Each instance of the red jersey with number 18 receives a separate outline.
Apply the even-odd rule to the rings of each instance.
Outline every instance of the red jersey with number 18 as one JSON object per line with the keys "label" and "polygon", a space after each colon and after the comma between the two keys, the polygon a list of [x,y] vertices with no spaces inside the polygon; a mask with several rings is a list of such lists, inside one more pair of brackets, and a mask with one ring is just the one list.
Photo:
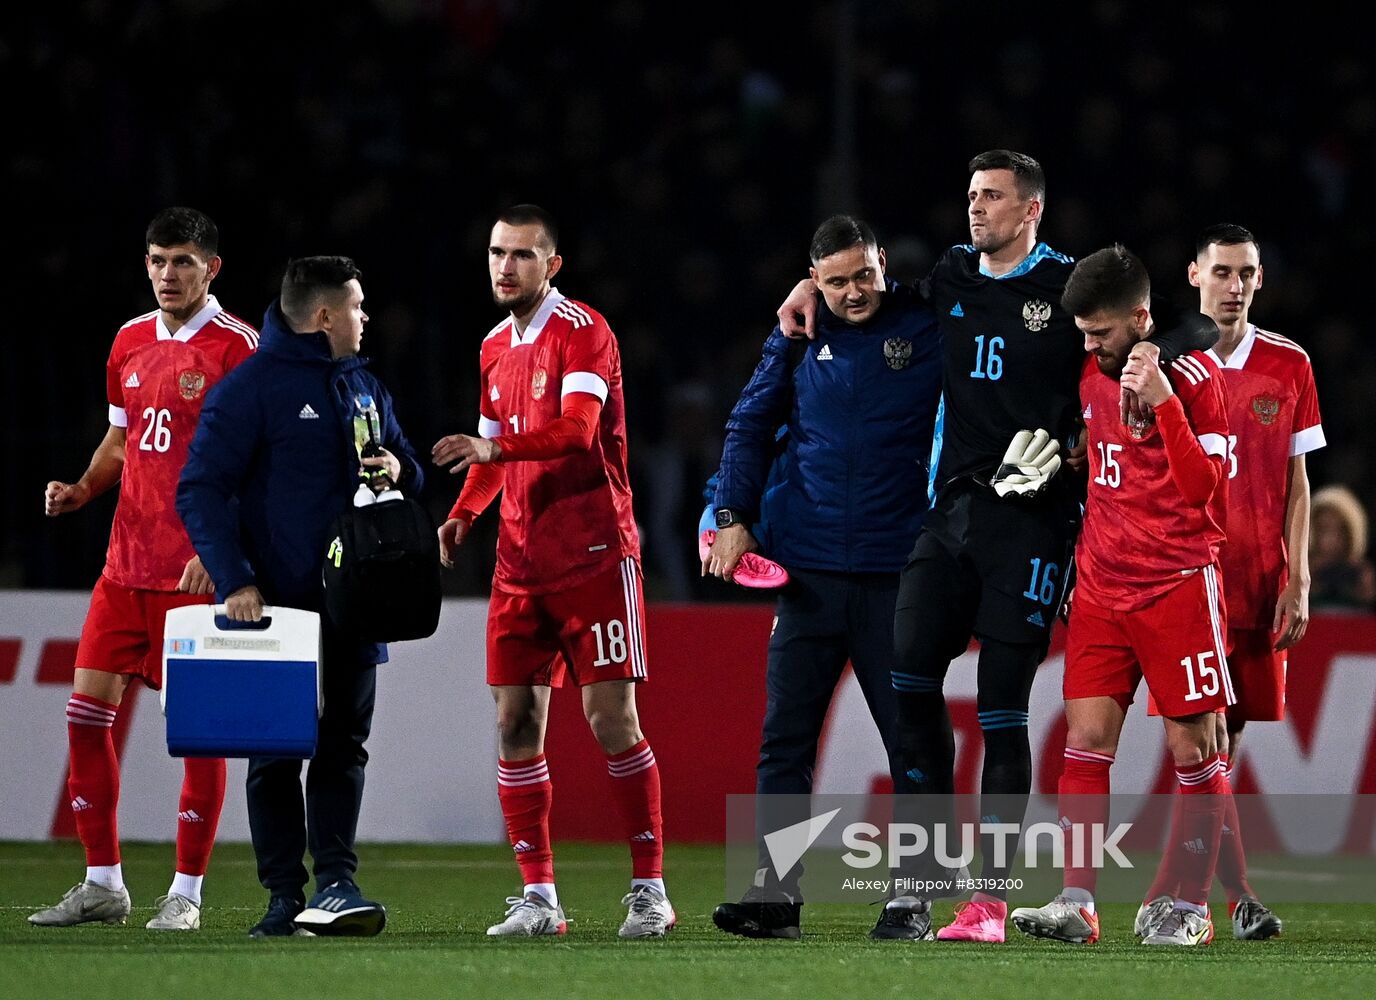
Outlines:
{"label": "red jersey with number 18", "polygon": [[[1129,612],[1149,605],[1200,568],[1217,563],[1223,539],[1227,500],[1225,478],[1202,508],[1189,505],[1174,480],[1159,427],[1153,422],[1136,431],[1120,421],[1120,381],[1100,372],[1093,356],[1087,356],[1081,373],[1080,390],[1083,418],[1088,432],[1089,484],[1085,519],[1076,550],[1077,592],[1101,607]],[[1167,373],[1197,441],[1206,454],[1222,459],[1226,455],[1228,436],[1226,393],[1215,361],[1194,351],[1172,363]]]}
{"label": "red jersey with number 18", "polygon": [[553,287],[522,333],[509,317],[488,334],[481,348],[480,434],[484,437],[539,431],[561,415],[563,396],[575,391],[596,395],[603,404],[590,448],[555,459],[505,462],[494,586],[513,593],[542,594],[571,588],[611,569],[628,556],[639,559],[639,542],[627,469],[626,427],[619,346],[605,319],[588,305],[566,298]]}
{"label": "red jersey with number 18", "polygon": [[104,572],[112,582],[128,588],[174,591],[194,551],[175,509],[176,487],[206,394],[226,373],[256,350],[259,335],[252,326],[224,311],[212,295],[205,306],[175,333],[168,330],[158,310],[130,320],[117,333],[105,370],[110,424],[126,429],[125,459]]}
{"label": "red jersey with number 18", "polygon": [[1231,628],[1271,628],[1278,598],[1287,581],[1285,522],[1289,492],[1289,460],[1326,445],[1309,356],[1293,341],[1251,325],[1225,364],[1212,349],[1208,354],[1219,363],[1228,392],[1230,429],[1228,538],[1221,554]]}

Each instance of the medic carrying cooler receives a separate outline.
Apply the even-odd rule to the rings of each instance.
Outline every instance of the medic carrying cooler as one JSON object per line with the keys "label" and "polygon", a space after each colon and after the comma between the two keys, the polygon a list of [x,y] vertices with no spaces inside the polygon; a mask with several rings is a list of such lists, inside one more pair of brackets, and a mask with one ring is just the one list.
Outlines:
{"label": "medic carrying cooler", "polygon": [[318,718],[324,706],[321,687],[320,615],[292,608],[265,607],[261,623],[230,622],[224,615],[224,605],[192,605],[167,612],[164,634],[162,705],[166,719],[168,752],[177,757],[236,757],[269,756],[309,758],[315,753]]}

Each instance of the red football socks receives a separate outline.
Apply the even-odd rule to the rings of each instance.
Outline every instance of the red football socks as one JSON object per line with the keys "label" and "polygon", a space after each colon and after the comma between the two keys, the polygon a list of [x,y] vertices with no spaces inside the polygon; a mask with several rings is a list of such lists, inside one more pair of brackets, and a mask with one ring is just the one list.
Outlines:
{"label": "red football socks", "polygon": [[119,766],[112,736],[112,729],[118,706],[85,695],[73,693],[67,705],[67,713],[70,756],[68,788],[79,838],[85,850],[87,865],[91,867],[113,866],[120,863],[117,822],[117,809],[120,786]]}
{"label": "red football socks", "polygon": [[179,804],[176,844],[177,872],[186,875],[201,876],[205,874],[213,847],[224,801],[226,785],[226,762],[222,759],[184,758],[184,777]]}
{"label": "red football socks", "polygon": [[1206,905],[1217,863],[1221,829],[1230,792],[1219,757],[1216,753],[1197,765],[1177,769],[1181,802],[1181,836],[1173,839],[1168,849],[1179,852],[1178,872],[1180,883],[1177,899],[1200,905]]}
{"label": "red football socks", "polygon": [[1064,752],[1064,768],[1058,785],[1060,821],[1065,834],[1064,885],[1093,893],[1097,886],[1097,869],[1093,866],[1092,849],[1094,840],[1092,831],[1095,823],[1106,833],[1109,813],[1110,769],[1114,761],[1114,756],[1067,747]]}
{"label": "red football socks", "polygon": [[549,828],[549,817],[553,798],[551,781],[545,757],[541,754],[533,758],[519,761],[498,760],[498,794],[509,837],[525,884],[553,884],[555,879]]}
{"label": "red football socks", "polygon": [[647,740],[643,739],[632,747],[620,753],[607,755],[608,769],[612,781],[613,794],[630,847],[634,879],[662,879],[663,858],[661,800],[661,785],[656,760]]}

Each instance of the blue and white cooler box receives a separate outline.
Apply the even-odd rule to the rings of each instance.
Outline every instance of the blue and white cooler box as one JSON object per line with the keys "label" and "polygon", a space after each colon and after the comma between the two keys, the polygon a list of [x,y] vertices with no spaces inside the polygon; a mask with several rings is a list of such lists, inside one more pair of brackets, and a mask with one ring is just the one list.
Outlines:
{"label": "blue and white cooler box", "polygon": [[234,623],[224,617],[224,605],[183,606],[167,612],[164,634],[162,705],[166,719],[168,752],[175,757],[237,757],[266,756],[310,758],[315,753],[318,719],[322,711],[320,616],[316,612],[265,606],[261,623]]}

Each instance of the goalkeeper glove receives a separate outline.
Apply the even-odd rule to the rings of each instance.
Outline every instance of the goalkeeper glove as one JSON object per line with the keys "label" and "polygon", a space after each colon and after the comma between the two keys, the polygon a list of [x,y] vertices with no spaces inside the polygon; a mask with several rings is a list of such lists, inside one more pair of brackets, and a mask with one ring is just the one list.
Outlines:
{"label": "goalkeeper glove", "polygon": [[1046,430],[1040,428],[1034,432],[1022,430],[1015,435],[990,483],[999,497],[1005,497],[1011,494],[1022,497],[1033,497],[1041,492],[1060,467],[1059,443],[1051,438]]}

